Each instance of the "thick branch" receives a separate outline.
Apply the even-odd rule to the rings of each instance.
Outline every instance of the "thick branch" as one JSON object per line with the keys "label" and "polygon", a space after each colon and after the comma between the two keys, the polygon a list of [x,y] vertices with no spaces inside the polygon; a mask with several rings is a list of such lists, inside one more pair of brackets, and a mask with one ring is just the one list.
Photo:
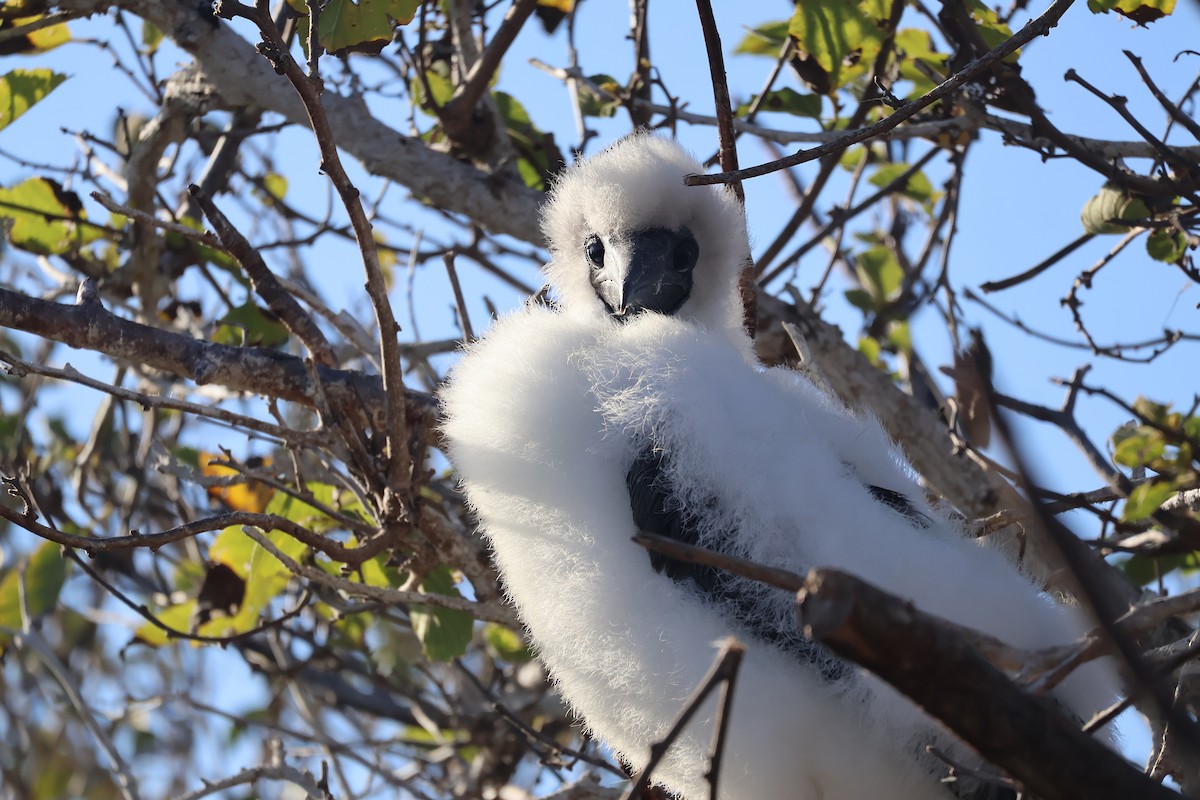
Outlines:
{"label": "thick branch", "polygon": [[[302,359],[277,351],[253,347],[234,347],[201,340],[134,322],[108,312],[97,300],[84,300],[72,306],[29,297],[0,287],[0,327],[27,332],[80,349],[88,350],[195,381],[199,384],[216,384],[236,392],[247,392],[313,406],[315,402],[309,373]],[[383,406],[383,390],[378,376],[316,366],[325,393],[338,393],[375,417]],[[431,395],[407,390],[406,411],[412,421],[431,424],[438,404]]]}
{"label": "thick branch", "polygon": [[1013,685],[1003,674],[977,655],[965,640],[934,618],[848,574],[835,570],[812,570],[797,600],[807,632],[839,655],[861,665],[909,697],[979,751],[982,756],[1005,771],[1043,800],[1073,800],[1080,797],[1111,800],[1176,798],[1180,796],[1148,778],[1058,712],[1050,701],[1029,695]]}

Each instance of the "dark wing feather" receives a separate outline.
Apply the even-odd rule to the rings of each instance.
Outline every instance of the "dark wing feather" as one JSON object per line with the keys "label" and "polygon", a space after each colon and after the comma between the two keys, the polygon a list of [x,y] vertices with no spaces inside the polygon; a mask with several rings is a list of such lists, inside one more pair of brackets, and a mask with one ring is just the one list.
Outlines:
{"label": "dark wing feather", "polygon": [[[654,569],[679,583],[690,583],[699,593],[717,606],[728,620],[751,635],[780,648],[807,663],[818,667],[826,680],[834,681],[849,673],[850,668],[830,654],[825,648],[805,637],[795,620],[781,626],[768,614],[757,613],[757,606],[761,603],[762,591],[753,581],[735,576],[713,567],[683,561],[649,551],[649,558]],[[699,545],[699,533],[694,521],[675,501],[667,475],[665,452],[655,448],[647,448],[637,458],[627,474],[627,483],[634,520],[639,530],[693,545]]]}
{"label": "dark wing feather", "polygon": [[907,496],[900,492],[873,485],[867,485],[866,487],[872,496],[878,501],[896,511],[908,519],[917,527],[924,528],[930,528],[932,523],[929,517],[916,508]]}

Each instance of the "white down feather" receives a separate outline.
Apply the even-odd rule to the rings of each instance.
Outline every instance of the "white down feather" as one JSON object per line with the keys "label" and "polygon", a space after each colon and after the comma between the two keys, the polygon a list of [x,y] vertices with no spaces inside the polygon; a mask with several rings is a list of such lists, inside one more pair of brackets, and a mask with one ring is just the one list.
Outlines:
{"label": "white down feather", "polygon": [[[876,420],[849,412],[793,371],[758,367],[741,324],[735,277],[746,248],[741,212],[722,190],[682,188],[681,175],[701,168],[670,141],[639,135],[570,171],[556,189],[544,222],[555,259],[546,269],[563,302],[563,312],[533,306],[504,317],[462,356],[442,394],[449,454],[532,641],[563,696],[594,735],[639,769],[712,662],[715,642],[738,629],[694,590],[654,571],[643,548],[637,545],[625,476],[634,457],[651,441],[671,454],[670,483],[713,541],[734,532],[733,551],[762,563],[802,572],[817,565],[844,569],[937,615],[1027,648],[1065,643],[1080,629],[1071,612],[1041,595],[1001,554],[970,542],[920,499],[922,494]],[[922,754],[924,745],[943,734],[915,707],[872,676],[859,673],[832,686],[810,667],[760,641],[750,640],[735,696],[722,773],[722,800],[835,800],[948,798]],[[590,233],[685,224],[695,233],[701,250],[693,296],[674,318],[649,312],[621,325],[608,318],[587,283],[582,244]],[[688,800],[708,797],[704,777],[712,708],[698,717],[654,775]],[[1070,678],[1056,696],[1084,717],[1109,699],[1104,676],[1093,667]],[[864,483],[903,492],[934,522],[920,529],[870,495]],[[775,592],[761,613],[794,616],[791,596]]]}

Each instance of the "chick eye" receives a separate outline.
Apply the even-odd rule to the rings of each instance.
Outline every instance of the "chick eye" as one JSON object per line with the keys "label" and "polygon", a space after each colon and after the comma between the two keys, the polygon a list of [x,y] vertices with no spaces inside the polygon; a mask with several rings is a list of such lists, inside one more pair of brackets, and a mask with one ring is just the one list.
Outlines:
{"label": "chick eye", "polygon": [[587,242],[585,246],[585,254],[589,262],[595,267],[602,267],[604,263],[605,248],[599,237],[592,236]]}
{"label": "chick eye", "polygon": [[674,269],[679,272],[686,272],[692,269],[695,265],[698,259],[699,253],[699,248],[697,243],[694,238],[690,234],[677,244],[674,250],[672,259]]}

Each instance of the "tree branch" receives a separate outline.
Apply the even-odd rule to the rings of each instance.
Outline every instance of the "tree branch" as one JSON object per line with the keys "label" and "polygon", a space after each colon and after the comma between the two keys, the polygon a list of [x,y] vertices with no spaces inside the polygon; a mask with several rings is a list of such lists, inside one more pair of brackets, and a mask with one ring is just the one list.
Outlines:
{"label": "tree branch", "polygon": [[811,570],[797,600],[806,632],[842,657],[858,663],[899,690],[973,746],[985,759],[1006,771],[1042,800],[1074,800],[1082,796],[1099,800],[1125,800],[1135,797],[1145,800],[1178,800],[1179,795],[1146,777],[1095,739],[1082,733],[1047,700],[1032,696],[1014,686],[1003,674],[980,657],[958,633],[943,626],[938,619],[915,609],[912,605],[839,570]]}

